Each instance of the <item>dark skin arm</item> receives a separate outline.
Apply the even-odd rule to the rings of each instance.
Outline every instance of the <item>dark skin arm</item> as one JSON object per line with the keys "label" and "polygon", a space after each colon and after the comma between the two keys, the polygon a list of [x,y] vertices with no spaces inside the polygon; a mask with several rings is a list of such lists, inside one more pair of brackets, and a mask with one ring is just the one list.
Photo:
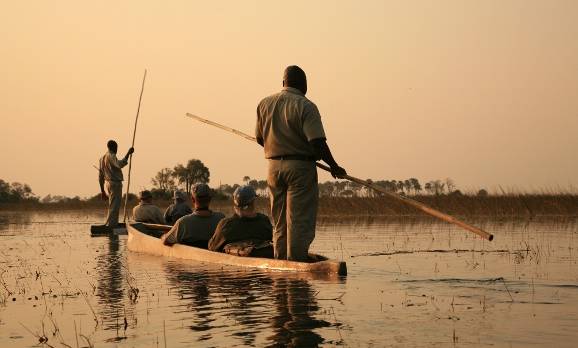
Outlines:
{"label": "dark skin arm", "polygon": [[133,154],[134,152],[134,148],[133,147],[129,148],[129,149],[127,153],[123,159],[124,160],[128,160],[129,156]]}
{"label": "dark skin arm", "polygon": [[315,156],[317,160],[322,160],[330,166],[331,170],[331,175],[335,178],[343,178],[347,174],[346,170],[338,165],[333,157],[325,138],[317,138],[319,139],[314,139],[309,142],[313,149]]}

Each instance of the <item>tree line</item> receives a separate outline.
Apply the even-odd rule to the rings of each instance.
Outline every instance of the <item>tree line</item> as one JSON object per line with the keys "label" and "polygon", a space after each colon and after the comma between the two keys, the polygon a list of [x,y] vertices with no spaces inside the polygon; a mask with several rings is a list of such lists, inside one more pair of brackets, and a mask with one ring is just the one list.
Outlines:
{"label": "tree line", "polygon": [[16,203],[28,201],[38,201],[38,199],[33,193],[29,185],[16,182],[10,183],[0,179],[0,203]]}
{"label": "tree line", "polygon": [[[210,173],[207,167],[199,159],[190,159],[185,167],[180,164],[172,168],[162,168],[151,180],[153,187],[152,191],[154,196],[168,198],[174,190],[180,189],[190,193],[191,186],[196,182],[209,183]],[[422,185],[416,177],[403,180],[382,180],[374,181],[367,178],[368,182],[377,184],[392,192],[404,195],[418,195],[422,194],[437,195],[451,194],[458,195],[462,192],[456,189],[455,183],[450,177],[443,180],[431,180]],[[375,197],[383,194],[372,190],[368,189],[357,183],[345,181],[328,181],[319,184],[319,193],[321,197]],[[243,184],[253,186],[259,196],[268,196],[268,188],[266,180],[253,179],[245,175],[242,179]],[[222,184],[214,190],[216,197],[230,197],[240,184]],[[482,189],[477,193],[481,195],[487,195],[487,191]]]}
{"label": "tree line", "polygon": [[[191,159],[184,165],[179,163],[172,168],[162,168],[151,180],[153,197],[163,199],[171,199],[174,190],[181,190],[190,194],[192,186],[196,183],[210,183],[210,171],[201,160]],[[395,193],[406,195],[444,195],[448,194],[461,195],[452,179],[438,180],[429,181],[422,185],[416,177],[402,180],[381,180],[373,181],[367,178],[368,182],[377,184]],[[16,182],[10,183],[0,179],[0,203],[36,202],[45,203],[75,202],[86,201],[100,201],[100,194],[84,199],[77,196],[71,198],[57,195],[47,195],[41,199],[35,196],[29,185]],[[324,197],[376,197],[384,194],[366,188],[358,183],[343,181],[327,181],[319,184],[319,196]],[[267,181],[243,176],[242,184],[253,186],[259,196],[268,197]],[[223,184],[213,189],[215,198],[229,198],[241,184]],[[480,196],[487,196],[488,192],[483,188],[476,193]],[[129,200],[137,199],[134,194],[130,194]]]}

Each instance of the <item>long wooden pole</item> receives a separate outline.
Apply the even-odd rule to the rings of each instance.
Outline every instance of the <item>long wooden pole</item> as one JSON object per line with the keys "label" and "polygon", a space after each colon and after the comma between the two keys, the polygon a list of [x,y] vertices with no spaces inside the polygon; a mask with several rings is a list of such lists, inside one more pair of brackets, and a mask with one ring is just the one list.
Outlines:
{"label": "long wooden pole", "polygon": [[[430,207],[422,203],[405,196],[402,196],[390,191],[383,187],[349,175],[345,175],[343,178],[382,193],[392,198],[407,204],[425,213],[458,226],[476,234],[487,240],[492,241],[493,239],[493,235],[483,230],[468,224],[458,219]],[[196,120],[236,134],[243,137],[248,140],[256,142],[255,138],[244,133],[226,126],[214,122],[189,113],[185,115]],[[316,166],[326,171],[331,172],[331,168],[317,161]]]}
{"label": "long wooden pole", "polygon": [[[131,147],[135,148],[134,147],[135,143],[136,133],[139,116],[142,98],[147,72],[145,68],[141,88],[136,115],[133,132],[132,143]],[[125,197],[124,212],[124,221],[126,224],[127,216],[127,207],[130,189],[131,170],[132,166],[132,153],[129,157],[129,168],[128,172],[127,185]]]}

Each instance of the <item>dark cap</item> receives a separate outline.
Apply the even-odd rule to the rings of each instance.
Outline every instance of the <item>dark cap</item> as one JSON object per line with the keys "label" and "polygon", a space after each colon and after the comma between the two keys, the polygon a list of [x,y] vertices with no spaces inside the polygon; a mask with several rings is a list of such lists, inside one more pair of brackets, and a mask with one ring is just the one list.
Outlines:
{"label": "dark cap", "polygon": [[207,184],[201,183],[196,183],[198,184],[193,185],[191,192],[192,196],[196,198],[206,198],[211,197],[211,192],[210,188]]}
{"label": "dark cap", "polygon": [[255,200],[256,194],[255,190],[252,186],[248,185],[244,185],[237,188],[234,193],[233,196],[235,206],[236,206],[242,209],[246,208],[250,204]]}
{"label": "dark cap", "polygon": [[139,199],[144,200],[142,199],[147,199],[152,198],[152,194],[151,192],[147,190],[142,190],[139,195]]}
{"label": "dark cap", "polygon": [[290,83],[301,83],[306,82],[306,75],[304,71],[298,66],[294,65],[287,67],[284,72],[283,80]]}

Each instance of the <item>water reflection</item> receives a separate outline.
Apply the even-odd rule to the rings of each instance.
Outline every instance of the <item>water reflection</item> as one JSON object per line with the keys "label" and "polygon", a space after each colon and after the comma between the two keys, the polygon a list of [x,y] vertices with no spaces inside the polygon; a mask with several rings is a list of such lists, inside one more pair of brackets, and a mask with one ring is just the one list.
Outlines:
{"label": "water reflection", "polygon": [[277,313],[273,318],[274,335],[270,336],[271,346],[290,347],[314,347],[324,342],[323,338],[313,330],[318,328],[330,326],[329,322],[315,318],[315,314],[319,311],[314,291],[307,281],[302,279],[296,279],[276,278],[273,283],[273,292]]}
{"label": "water reflection", "polygon": [[0,235],[11,235],[16,230],[20,230],[24,228],[28,228],[31,223],[31,218],[30,214],[23,214],[19,212],[4,211],[0,213]]}
{"label": "water reflection", "polygon": [[127,271],[123,264],[124,256],[124,249],[121,253],[120,241],[118,236],[111,236],[100,239],[106,241],[106,247],[96,259],[96,272],[98,276],[98,282],[96,286],[96,295],[98,299],[98,314],[102,321],[104,329],[119,329],[119,325],[122,325],[127,315],[132,315],[134,308],[131,301],[125,301],[126,290],[129,285],[125,286],[124,281],[126,278],[128,284],[130,275]]}
{"label": "water reflection", "polygon": [[[316,318],[322,314],[317,303],[316,292],[308,279],[301,275],[255,271],[192,270],[185,265],[171,262],[165,264],[165,271],[172,288],[182,300],[175,313],[189,312],[191,316],[189,328],[198,333],[203,333],[196,337],[197,341],[204,341],[214,339],[214,335],[224,331],[224,335],[236,339],[243,346],[265,345],[271,347],[315,347],[324,342],[324,338],[314,330],[332,325],[330,322]],[[269,332],[265,342],[258,342],[259,337],[263,339],[263,332]]]}

